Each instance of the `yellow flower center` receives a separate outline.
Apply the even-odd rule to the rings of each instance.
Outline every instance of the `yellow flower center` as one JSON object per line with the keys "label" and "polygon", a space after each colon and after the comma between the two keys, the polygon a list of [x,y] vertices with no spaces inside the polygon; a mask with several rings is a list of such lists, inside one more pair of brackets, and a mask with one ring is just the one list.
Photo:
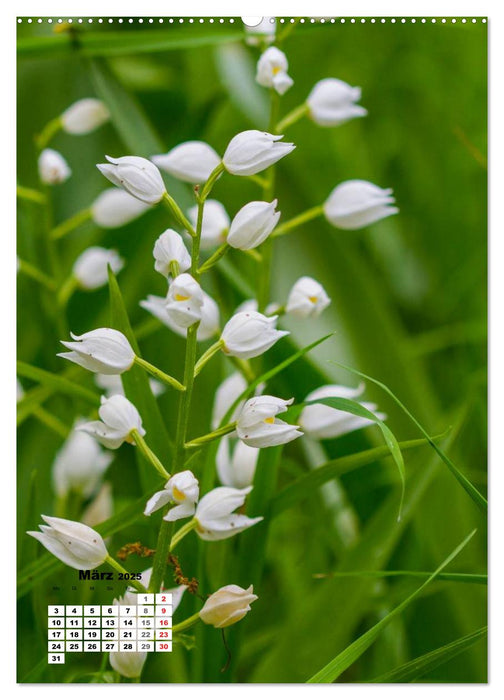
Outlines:
{"label": "yellow flower center", "polygon": [[265,420],[264,421],[264,422],[270,424],[274,424],[275,420],[274,416],[263,419]]}
{"label": "yellow flower center", "polygon": [[190,299],[190,298],[191,297],[178,294],[175,294],[175,300],[178,301],[186,301]]}
{"label": "yellow flower center", "polygon": [[172,491],[173,495],[176,500],[180,501],[185,500],[186,496],[186,495],[177,488],[173,486]]}
{"label": "yellow flower center", "polygon": [[316,296],[309,296],[308,298],[311,303],[316,304],[318,300],[318,297]]}
{"label": "yellow flower center", "polygon": [[282,69],[278,66],[274,66],[276,67],[273,67],[272,72],[274,76],[278,74],[281,70]]}

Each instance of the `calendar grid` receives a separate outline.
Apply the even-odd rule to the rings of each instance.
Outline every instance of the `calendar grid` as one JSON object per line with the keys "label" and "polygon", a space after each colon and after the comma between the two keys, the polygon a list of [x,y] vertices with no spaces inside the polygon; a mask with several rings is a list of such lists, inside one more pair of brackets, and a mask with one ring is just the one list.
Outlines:
{"label": "calendar grid", "polygon": [[111,605],[48,605],[48,664],[65,664],[65,654],[83,652],[93,653],[108,652],[172,652],[172,594],[163,593],[153,594],[137,594],[136,604],[115,603]]}

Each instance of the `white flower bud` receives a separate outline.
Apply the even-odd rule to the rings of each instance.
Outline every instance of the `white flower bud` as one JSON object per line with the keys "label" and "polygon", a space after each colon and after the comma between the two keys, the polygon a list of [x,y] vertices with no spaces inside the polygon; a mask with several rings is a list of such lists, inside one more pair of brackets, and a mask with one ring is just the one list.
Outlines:
{"label": "white flower bud", "polygon": [[211,146],[204,142],[200,141],[189,141],[178,145],[166,154],[153,156],[151,158],[152,162],[161,169],[182,181],[194,184],[200,184],[205,182],[216,167],[220,164],[221,160],[219,156]]}
{"label": "white flower bud", "polygon": [[121,395],[115,395],[109,398],[101,397],[101,405],[99,412],[100,421],[93,421],[80,425],[76,429],[89,434],[109,449],[117,449],[125,441],[132,443],[134,442],[130,435],[133,430],[137,430],[142,437],[146,434],[142,426],[141,418],[135,406],[125,397]]}
{"label": "white flower bud", "polygon": [[97,99],[93,98],[84,98],[71,105],[61,116],[62,127],[65,132],[76,135],[88,134],[96,129],[104,123],[110,118],[110,114],[104,103]]}
{"label": "white flower bud", "polygon": [[236,135],[229,143],[223,157],[223,163],[227,171],[235,175],[246,176],[258,173],[267,168],[294,150],[295,146],[291,143],[279,143],[283,135],[274,135],[256,130],[247,130]]}
{"label": "white flower bud", "polygon": [[253,587],[251,584],[246,590],[236,585],[231,584],[223,587],[209,596],[199,614],[201,619],[204,623],[212,625],[217,629],[227,627],[241,620],[250,610],[250,604],[259,598],[253,592]]}
{"label": "white flower bud", "polygon": [[123,226],[129,223],[138,217],[150,208],[150,205],[134,197],[124,190],[115,188],[109,188],[100,194],[95,200],[91,206],[91,216],[94,222],[99,226],[103,228],[115,228]]}
{"label": "white flower bud", "polygon": [[[230,218],[222,204],[216,200],[208,199],[205,203],[203,213],[201,236],[201,248],[205,250],[214,246],[218,246],[225,242],[227,233],[230,225]],[[188,211],[188,218],[195,229],[197,224],[198,209],[197,205],[192,207]]]}
{"label": "white flower bud", "polygon": [[[99,373],[94,376],[95,383],[98,387],[106,392],[107,397],[117,394],[124,395],[124,390],[121,378],[119,375],[108,375]],[[166,390],[167,386],[151,377],[149,377],[149,383],[151,391],[155,397],[162,395]],[[163,304],[164,306],[165,300],[164,299]]]}
{"label": "white flower bud", "polygon": [[[220,320],[219,309],[215,301],[207,294],[202,289],[203,300],[203,304],[201,308],[201,319],[197,331],[197,340],[201,342],[206,340],[212,337],[218,333]],[[174,332],[183,337],[187,337],[187,328],[179,325],[172,319],[166,308],[166,298],[153,295],[148,295],[147,299],[140,302],[140,306],[148,311],[165,325]]]}
{"label": "white flower bud", "polygon": [[166,192],[166,188],[161,175],[157,167],[147,159],[135,156],[127,156],[116,158],[105,156],[109,162],[108,164],[97,164],[97,167],[104,176],[115,185],[123,188],[130,194],[140,200],[149,204],[154,204],[160,201]]}
{"label": "white flower bud", "polygon": [[230,455],[230,442],[228,436],[224,436],[220,442],[216,457],[216,462],[217,472],[220,482],[225,486],[242,489],[253,484],[254,476],[259,455],[259,448],[250,447],[241,441],[238,441]]}
{"label": "white flower bud", "polygon": [[233,219],[229,231],[227,238],[227,242],[231,247],[243,250],[247,250],[252,249],[258,246],[268,237],[275,227],[280,217],[281,212],[276,212],[277,198],[270,203],[259,201],[250,202],[240,209]]}
{"label": "white flower bud", "polygon": [[94,569],[101,565],[108,555],[106,547],[101,535],[89,527],[81,523],[64,519],[41,515],[47,525],[39,525],[41,532],[31,531],[27,533],[36,539],[50,552],[68,566],[80,570]]}
{"label": "white flower bud", "polygon": [[168,229],[162,233],[156,241],[154,246],[153,253],[155,260],[155,270],[167,278],[170,276],[170,263],[177,262],[181,273],[191,268],[191,257],[180,235],[172,229]]}
{"label": "white flower bud", "polygon": [[320,126],[327,127],[338,126],[354,118],[366,116],[368,111],[361,106],[356,104],[361,98],[361,88],[353,87],[342,81],[334,78],[327,78],[316,83],[306,100],[309,108],[309,114],[313,121]]}
{"label": "white flower bud", "polygon": [[195,323],[201,320],[202,315],[203,297],[202,289],[197,281],[189,273],[183,273],[175,278],[171,283],[168,292],[166,302],[166,311],[172,322],[184,328],[188,328]]}
{"label": "white flower bud", "polygon": [[383,189],[369,182],[360,180],[352,180],[341,183],[333,190],[323,206],[326,218],[332,225],[340,229],[351,230],[362,228],[389,216],[398,213],[399,208],[392,206],[396,201],[392,195],[393,189]]}
{"label": "white flower bud", "polygon": [[228,355],[244,359],[249,359],[261,355],[274,345],[282,337],[288,335],[289,331],[279,331],[275,328],[278,316],[267,317],[257,311],[236,313],[227,323],[222,331],[221,338],[224,343],[223,352]]}
{"label": "white flower bud", "polygon": [[292,78],[287,74],[288,66],[288,62],[284,53],[276,47],[270,47],[260,56],[257,66],[256,80],[259,85],[269,88],[274,88],[278,94],[282,95],[294,84]]}
{"label": "white flower bud", "polygon": [[64,497],[71,491],[79,494],[86,498],[90,497],[95,491],[106,469],[114,457],[109,453],[104,452],[95,441],[87,434],[73,430],[63,445],[57,453],[52,468],[52,479],[55,492],[60,497]]}
{"label": "white flower bud", "polygon": [[246,44],[254,46],[258,46],[262,43],[271,43],[275,40],[276,26],[276,19],[273,17],[262,17],[260,22],[254,26],[245,25],[246,37]]}
{"label": "white flower bud", "polygon": [[71,361],[93,372],[98,372],[104,374],[119,374],[131,368],[135,359],[135,354],[127,338],[120,332],[114,329],[106,328],[99,328],[79,336],[70,334],[75,342],[59,341],[72,352],[66,353],[59,353],[58,356]]}
{"label": "white flower bud", "polygon": [[[228,377],[221,383],[217,389],[215,396],[212,415],[212,429],[217,429],[229,409],[235,401],[246,389],[248,385],[243,375],[239,372],[235,372]],[[242,403],[237,408],[230,420],[234,420],[241,409]]]}
{"label": "white flower bud", "polygon": [[228,538],[252,526],[263,519],[263,517],[250,518],[244,515],[233,513],[234,510],[243,506],[246,497],[252,489],[252,485],[244,489],[237,489],[225,487],[218,487],[205,494],[196,507],[196,512],[194,517],[196,521],[196,531],[200,538],[207,541],[215,541]]}
{"label": "white flower bud", "polygon": [[72,172],[63,156],[58,152],[50,148],[46,148],[41,153],[38,160],[38,165],[39,177],[44,184],[51,185],[64,183],[71,176]]}
{"label": "white flower bud", "polygon": [[297,280],[293,286],[289,294],[286,306],[286,312],[301,318],[306,318],[312,316],[318,316],[331,302],[331,301],[324,289],[317,281],[310,277],[304,276]]}
{"label": "white flower bud", "polygon": [[171,502],[177,504],[175,507],[170,509],[164,518],[167,521],[174,521],[194,515],[199,496],[199,483],[190,470],[175,473],[166,484],[164,490],[157,492],[150,498],[145,507],[144,514],[148,516],[157,510],[165,506]]}
{"label": "white flower bud", "polygon": [[107,283],[108,279],[108,265],[112,270],[116,275],[124,266],[124,261],[115,250],[110,250],[97,246],[93,246],[84,251],[76,260],[73,267],[73,275],[83,289],[90,290],[97,289]]}
{"label": "white flower bud", "polygon": [[271,396],[265,395],[252,398],[246,402],[238,418],[236,429],[238,436],[247,446],[259,448],[273,446],[287,443],[302,435],[302,432],[298,430],[299,426],[291,425],[281,420],[276,418],[277,413],[285,412],[294,399],[284,400]]}
{"label": "white flower bud", "polygon": [[[306,434],[315,439],[331,439],[374,424],[372,421],[323,404],[312,404],[304,407],[299,418],[299,422]],[[312,401],[330,397],[354,399],[363,393],[365,385],[361,385],[355,389],[337,385],[326,385],[308,394],[305,401]],[[375,413],[381,421],[387,416],[382,413],[376,413],[377,406],[372,403],[360,402],[363,407]]]}
{"label": "white flower bud", "polygon": [[113,669],[122,676],[128,678],[139,678],[148,655],[147,651],[118,651],[114,652],[110,652],[109,657],[110,663]]}

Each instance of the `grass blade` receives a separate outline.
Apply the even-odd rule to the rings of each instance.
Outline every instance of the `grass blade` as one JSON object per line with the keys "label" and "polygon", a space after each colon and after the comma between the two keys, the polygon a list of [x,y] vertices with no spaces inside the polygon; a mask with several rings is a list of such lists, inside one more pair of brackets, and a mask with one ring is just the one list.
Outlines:
{"label": "grass blade", "polygon": [[486,626],[473,633],[464,636],[450,643],[417,658],[369,682],[372,683],[408,683],[414,681],[460,654],[482,639],[486,638],[487,634],[487,628]]}
{"label": "grass blade", "polygon": [[484,513],[487,513],[488,504],[486,499],[466,477],[460,471],[443,451],[432,441],[427,432],[412,414],[389,388],[383,383],[359,371],[340,363],[335,362],[333,363],[373,383],[383,389],[395,402],[412,421],[422,433],[450,471],[471,498]]}
{"label": "grass blade", "polygon": [[[309,472],[284,488],[272,499],[272,516],[277,515],[308,497],[314,489],[335,478],[376,461],[390,456],[389,446],[381,446],[332,460]],[[408,450],[428,445],[427,439],[418,439],[398,443],[401,450]]]}
{"label": "grass blade", "polygon": [[460,552],[474,536],[477,530],[473,530],[450,554],[427,580],[406,599],[375,625],[351,644],[324,667],[306,682],[311,683],[332,683],[364,653],[394,617],[398,615],[415,600],[418,596]]}
{"label": "grass blade", "polygon": [[[338,577],[357,578],[361,577],[370,578],[407,577],[414,578],[427,578],[432,575],[432,572],[414,571],[338,571],[325,574],[314,574],[314,578],[320,579],[330,577],[340,578]],[[472,584],[487,585],[488,578],[486,574],[447,573],[441,573],[437,575],[437,580]]]}
{"label": "grass blade", "polygon": [[95,407],[99,406],[100,402],[100,395],[96,392],[73,382],[57,374],[42,369],[21,361],[17,361],[17,375],[39,382],[42,385],[52,388],[56,391],[76,398],[83,399]]}

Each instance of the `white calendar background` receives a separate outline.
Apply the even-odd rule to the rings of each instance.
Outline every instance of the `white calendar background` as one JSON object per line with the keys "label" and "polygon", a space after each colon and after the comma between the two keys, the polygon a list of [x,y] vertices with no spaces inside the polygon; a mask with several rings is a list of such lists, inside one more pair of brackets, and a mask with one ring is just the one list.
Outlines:
{"label": "white calendar background", "polygon": [[137,594],[137,605],[75,605],[71,604],[49,605],[47,610],[48,664],[65,664],[66,654],[84,652],[172,652],[172,594],[165,593],[151,594]]}

